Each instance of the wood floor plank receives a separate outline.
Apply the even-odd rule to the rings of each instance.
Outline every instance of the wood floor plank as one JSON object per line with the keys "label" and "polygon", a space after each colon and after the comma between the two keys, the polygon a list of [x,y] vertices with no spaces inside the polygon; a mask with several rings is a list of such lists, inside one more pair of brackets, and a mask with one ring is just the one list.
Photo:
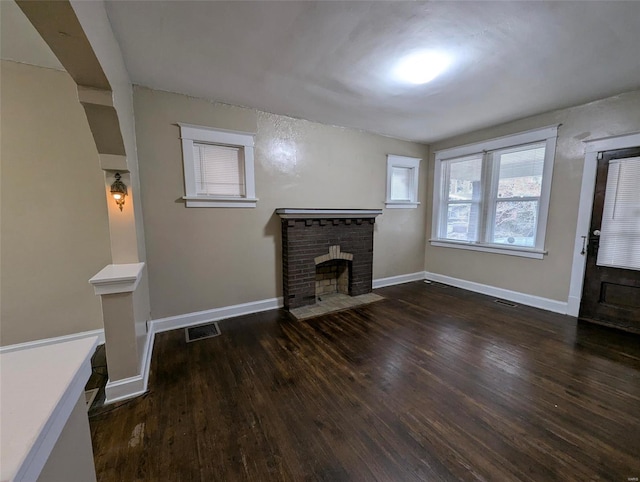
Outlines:
{"label": "wood floor plank", "polygon": [[437,284],[417,282],[377,290],[386,300],[300,322],[280,309],[220,322],[221,336],[186,344],[182,329],[157,335],[149,382],[149,394],[96,412],[90,418],[99,481],[300,481],[577,480],[629,480],[640,475],[640,336],[577,323],[575,319],[524,306],[512,307],[497,304],[489,297]]}

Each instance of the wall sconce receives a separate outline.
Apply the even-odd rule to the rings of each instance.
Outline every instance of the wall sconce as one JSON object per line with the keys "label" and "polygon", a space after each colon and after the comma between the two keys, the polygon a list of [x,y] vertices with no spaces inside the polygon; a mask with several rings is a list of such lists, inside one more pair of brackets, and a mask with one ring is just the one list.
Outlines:
{"label": "wall sconce", "polygon": [[118,172],[115,175],[115,181],[111,185],[110,190],[111,194],[119,207],[122,212],[125,201],[125,198],[127,194],[127,188],[125,184],[120,180],[121,176]]}

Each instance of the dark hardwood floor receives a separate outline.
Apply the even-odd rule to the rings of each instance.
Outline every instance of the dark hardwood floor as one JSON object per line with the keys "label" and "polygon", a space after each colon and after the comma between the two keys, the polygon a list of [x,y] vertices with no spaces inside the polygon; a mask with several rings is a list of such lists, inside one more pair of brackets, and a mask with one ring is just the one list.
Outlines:
{"label": "dark hardwood floor", "polygon": [[222,336],[187,344],[182,330],[157,335],[147,395],[90,416],[98,480],[104,481],[233,481],[237,480],[414,481],[469,480],[505,481],[596,480],[627,481],[640,477],[640,337],[595,326],[577,324],[575,319],[527,307],[501,306],[488,297],[445,286],[419,282],[375,290],[388,299],[344,312],[299,322],[280,310],[220,322]]}

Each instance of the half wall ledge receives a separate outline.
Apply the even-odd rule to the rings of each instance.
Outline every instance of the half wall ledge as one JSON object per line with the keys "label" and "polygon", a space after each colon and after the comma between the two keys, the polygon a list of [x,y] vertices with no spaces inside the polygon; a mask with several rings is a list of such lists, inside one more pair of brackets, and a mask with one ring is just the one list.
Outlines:
{"label": "half wall ledge", "polygon": [[109,264],[88,281],[93,285],[96,295],[100,295],[120,293],[133,292],[137,287],[141,279],[145,263],[140,261],[140,263],[120,264]]}

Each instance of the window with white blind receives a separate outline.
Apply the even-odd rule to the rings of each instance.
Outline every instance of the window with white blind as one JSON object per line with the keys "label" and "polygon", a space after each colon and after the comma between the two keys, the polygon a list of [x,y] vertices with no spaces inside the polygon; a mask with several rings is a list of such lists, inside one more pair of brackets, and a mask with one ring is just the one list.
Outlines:
{"label": "window with white blind", "polygon": [[215,129],[185,124],[179,124],[181,132],[186,195],[184,197],[187,207],[256,207],[254,172],[254,135],[250,133]]}
{"label": "window with white blind", "polygon": [[419,205],[418,198],[419,176],[419,164],[421,159],[403,156],[391,155],[387,155],[387,185],[386,208],[415,208]]}
{"label": "window with white blind", "polygon": [[627,269],[640,270],[640,157],[610,160],[608,171],[602,219],[600,240],[597,258],[597,265]]}
{"label": "window with white blind", "polygon": [[241,148],[198,143],[193,142],[196,191],[196,195],[245,197],[245,182],[243,153]]}
{"label": "window with white blind", "polygon": [[536,258],[542,258],[545,253],[545,238],[551,180],[557,133],[557,127],[550,127],[436,152],[436,161],[434,195],[434,209],[431,245],[486,251]]}

